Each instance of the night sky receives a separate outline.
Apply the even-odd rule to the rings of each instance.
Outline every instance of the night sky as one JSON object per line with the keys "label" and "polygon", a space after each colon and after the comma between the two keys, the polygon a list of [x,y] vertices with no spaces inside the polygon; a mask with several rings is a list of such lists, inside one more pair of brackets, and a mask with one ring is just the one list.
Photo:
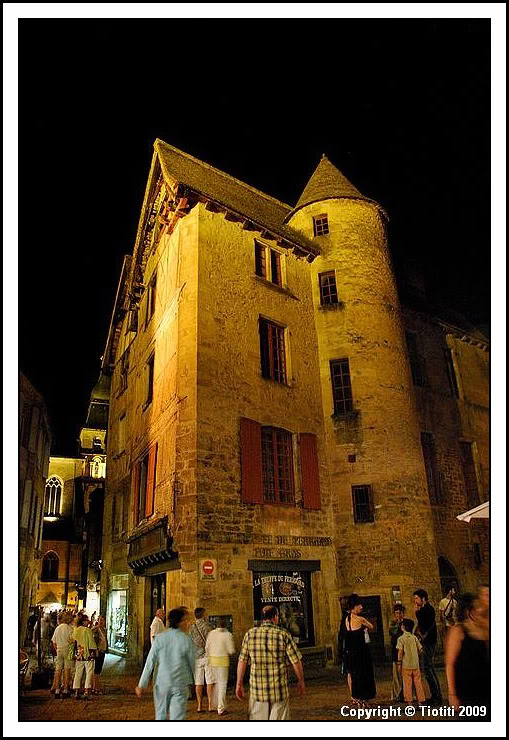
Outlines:
{"label": "night sky", "polygon": [[397,263],[407,256],[421,260],[429,294],[462,312],[472,323],[489,330],[490,226],[490,20],[349,20],[337,19],[57,20],[20,20],[19,31],[19,366],[47,400],[55,436],[52,454],[75,455],[78,430],[85,420],[90,392],[98,376],[124,253],[132,253],[155,137],[161,139],[293,206],[324,152],[362,193],[380,202],[390,214],[390,245]]}

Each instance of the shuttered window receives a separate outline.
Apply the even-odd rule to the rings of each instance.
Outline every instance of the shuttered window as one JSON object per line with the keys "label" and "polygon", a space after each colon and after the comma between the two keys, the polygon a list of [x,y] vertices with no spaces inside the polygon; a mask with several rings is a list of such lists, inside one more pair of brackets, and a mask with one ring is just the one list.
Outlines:
{"label": "shuttered window", "polygon": [[261,440],[261,426],[257,422],[247,418],[241,418],[241,483],[242,501],[245,503],[262,503],[263,499],[262,492],[262,463]]}
{"label": "shuttered window", "polygon": [[[246,503],[272,503],[295,504],[295,487],[293,449],[293,440],[291,432],[279,428],[264,426],[250,419],[242,418],[240,423],[242,494],[242,501]],[[320,496],[317,445],[316,436],[312,434],[300,434],[300,454],[303,495],[303,507],[309,509],[321,509]]]}
{"label": "shuttered window", "polygon": [[303,495],[303,507],[309,509],[321,509],[319,475],[317,441],[316,435],[303,432],[300,436],[300,448],[301,468]]}
{"label": "shuttered window", "polygon": [[353,508],[355,523],[367,523],[374,522],[374,509],[371,485],[359,485],[357,486],[352,486]]}
{"label": "shuttered window", "polygon": [[286,366],[284,332],[284,327],[261,318],[259,323],[260,339],[261,364],[262,376],[280,383],[286,383]]}
{"label": "shuttered window", "polygon": [[134,470],[133,481],[134,519],[134,527],[143,519],[152,515],[154,511],[154,503],[156,476],[157,454],[157,442],[140,460],[135,466]]}

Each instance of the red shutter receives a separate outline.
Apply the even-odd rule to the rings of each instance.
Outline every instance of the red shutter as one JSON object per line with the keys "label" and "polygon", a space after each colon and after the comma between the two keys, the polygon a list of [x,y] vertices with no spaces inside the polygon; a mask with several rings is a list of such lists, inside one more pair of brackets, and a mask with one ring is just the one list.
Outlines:
{"label": "red shutter", "polygon": [[151,447],[149,451],[147,477],[146,501],[145,506],[145,516],[148,517],[152,515],[154,511],[155,485],[156,477],[157,451],[157,443]]}
{"label": "red shutter", "polygon": [[134,515],[133,527],[137,526],[139,519],[139,492],[140,470],[140,464],[138,463],[134,466],[132,481],[133,479],[133,517]]}
{"label": "red shutter", "polygon": [[320,493],[319,470],[318,464],[317,441],[316,435],[308,433],[302,433],[300,436],[300,449],[302,480],[303,494],[303,507],[309,509],[321,509]]}
{"label": "red shutter", "polygon": [[242,486],[241,490],[242,500],[245,503],[263,503],[262,482],[262,462],[261,439],[261,427],[259,423],[247,418],[241,418],[241,427],[240,431],[241,445],[241,476]]}

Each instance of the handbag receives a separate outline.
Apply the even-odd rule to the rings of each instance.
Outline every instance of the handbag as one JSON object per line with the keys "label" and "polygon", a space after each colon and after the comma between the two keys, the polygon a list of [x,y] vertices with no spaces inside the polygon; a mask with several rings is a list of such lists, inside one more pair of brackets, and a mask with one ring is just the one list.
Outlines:
{"label": "handbag", "polygon": [[366,630],[365,628],[364,633],[364,640],[366,644],[370,644],[371,641],[369,635],[367,628]]}

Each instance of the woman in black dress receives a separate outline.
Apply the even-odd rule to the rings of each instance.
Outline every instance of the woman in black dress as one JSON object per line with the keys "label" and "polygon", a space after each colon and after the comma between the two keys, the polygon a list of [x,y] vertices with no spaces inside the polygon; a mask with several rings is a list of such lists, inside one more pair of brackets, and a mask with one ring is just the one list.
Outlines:
{"label": "woman in black dress", "polygon": [[347,670],[351,677],[351,684],[352,704],[357,705],[364,705],[376,697],[376,687],[370,650],[367,636],[369,629],[373,629],[373,625],[360,615],[363,609],[361,601],[357,594],[351,594],[348,603],[348,614],[345,621],[346,655]]}
{"label": "woman in black dress", "polygon": [[449,695],[449,704],[459,710],[459,706],[479,707],[475,714],[471,712],[465,715],[466,719],[476,721],[489,719],[490,685],[489,640],[489,622],[482,605],[473,594],[465,593],[460,597],[456,612],[457,624],[450,628],[447,637],[445,658]]}

